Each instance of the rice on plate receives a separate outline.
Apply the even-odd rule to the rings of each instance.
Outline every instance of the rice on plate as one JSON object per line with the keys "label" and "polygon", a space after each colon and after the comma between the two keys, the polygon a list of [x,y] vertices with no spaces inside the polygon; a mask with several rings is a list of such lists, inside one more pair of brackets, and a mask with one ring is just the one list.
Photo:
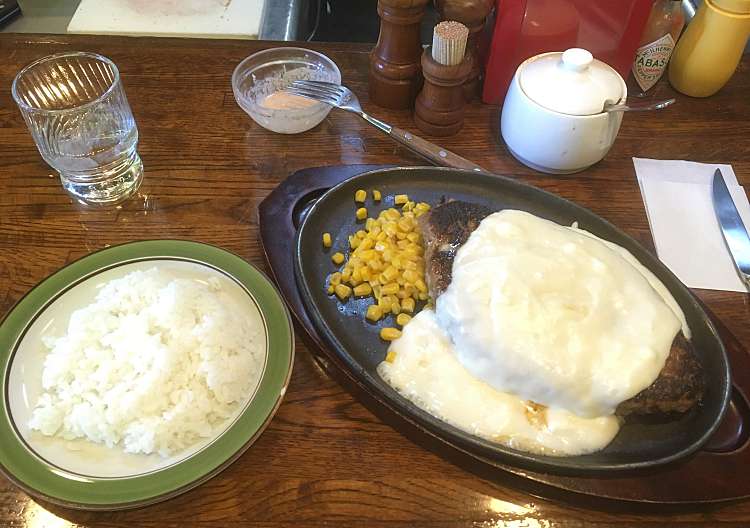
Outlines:
{"label": "rice on plate", "polygon": [[66,440],[83,439],[110,447],[118,447],[128,453],[157,454],[168,457],[216,434],[250,398],[258,384],[263,370],[265,349],[264,330],[243,315],[243,311],[214,275],[203,279],[181,278],[155,267],[132,272],[104,284],[92,303],[72,313],[64,336],[45,336],[43,340],[49,351],[44,362],[41,394],[28,422],[30,429]]}

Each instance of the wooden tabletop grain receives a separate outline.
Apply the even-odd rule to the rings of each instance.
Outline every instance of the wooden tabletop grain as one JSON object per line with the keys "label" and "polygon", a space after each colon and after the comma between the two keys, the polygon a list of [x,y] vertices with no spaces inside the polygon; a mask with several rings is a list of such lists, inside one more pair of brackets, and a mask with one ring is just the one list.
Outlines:
{"label": "wooden tabletop grain", "polygon": [[[309,166],[363,163],[421,164],[419,160],[350,114],[333,111],[321,125],[303,135],[276,135],[257,126],[234,102],[230,82],[233,69],[244,56],[272,45],[263,42],[104,37],[0,35],[0,316],[40,280],[76,258],[106,246],[139,239],[184,238],[229,248],[257,266],[264,267],[258,236],[257,205],[288,174]],[[299,338],[291,385],[278,413],[258,442],[223,473],[185,495],[148,508],[118,513],[79,512],[37,502],[0,477],[0,527],[161,527],[290,526],[447,527],[520,528],[708,525],[726,527],[750,526],[750,502],[698,508],[641,507],[580,501],[562,503],[525,493],[516,481],[497,475],[476,475],[415,444],[377,418],[318,367]],[[438,140],[442,145],[492,171],[511,175],[580,202],[652,248],[651,236],[631,160],[632,156],[731,163],[742,185],[750,185],[750,59],[746,58],[727,87],[710,99],[693,99],[678,95],[678,103],[668,111],[627,115],[615,146],[604,161],[581,174],[556,178],[533,172],[516,162],[498,139],[499,108],[473,103],[467,110],[466,125],[458,136]],[[10,95],[11,80],[21,67],[42,55],[71,50],[90,50],[109,56],[118,65],[140,133],[139,151],[145,166],[145,179],[138,196],[117,209],[101,210],[77,207],[63,192],[54,172],[42,161]],[[367,96],[367,46],[345,44],[309,44],[332,58],[341,68],[344,83],[357,93],[365,109],[401,128],[415,129],[410,113],[383,110],[369,104]],[[745,345],[750,348],[750,307],[747,294],[695,291]],[[658,89],[664,96],[672,91],[664,82]]]}

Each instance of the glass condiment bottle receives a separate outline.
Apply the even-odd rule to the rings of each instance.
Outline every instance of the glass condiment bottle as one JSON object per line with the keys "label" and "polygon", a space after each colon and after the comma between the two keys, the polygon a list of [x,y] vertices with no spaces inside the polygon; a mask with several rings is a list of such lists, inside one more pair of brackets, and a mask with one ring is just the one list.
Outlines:
{"label": "glass condiment bottle", "polygon": [[628,81],[628,90],[630,95],[643,96],[654,86],[664,73],[677,41],[684,26],[685,21],[680,0],[655,0],[634,59],[632,69]]}

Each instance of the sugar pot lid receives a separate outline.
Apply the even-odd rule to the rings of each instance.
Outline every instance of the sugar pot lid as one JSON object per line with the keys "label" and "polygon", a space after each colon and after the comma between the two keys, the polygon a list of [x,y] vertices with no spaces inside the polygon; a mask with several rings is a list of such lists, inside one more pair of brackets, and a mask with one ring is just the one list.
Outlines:
{"label": "sugar pot lid", "polygon": [[618,103],[626,96],[626,87],[623,79],[611,66],[594,58],[589,51],[579,48],[572,48],[562,52],[545,53],[531,58],[521,64],[518,71],[520,87],[525,94],[536,103],[550,110],[561,113],[580,116],[598,114],[603,112],[605,102]]}

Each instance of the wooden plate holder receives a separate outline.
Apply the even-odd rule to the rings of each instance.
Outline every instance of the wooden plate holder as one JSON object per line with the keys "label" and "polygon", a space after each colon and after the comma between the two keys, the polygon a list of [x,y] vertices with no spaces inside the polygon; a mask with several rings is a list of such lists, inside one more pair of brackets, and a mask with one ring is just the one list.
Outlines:
{"label": "wooden plate holder", "polygon": [[733,393],[727,413],[719,429],[700,452],[686,460],[656,469],[631,473],[617,473],[607,477],[556,475],[530,471],[464,452],[435,436],[380,400],[377,395],[365,389],[339,359],[323,345],[305,311],[297,290],[294,274],[295,239],[298,226],[306,211],[325,191],[344,180],[367,171],[392,166],[388,165],[348,165],[303,169],[289,176],[259,206],[260,233],[262,246],[268,266],[300,329],[304,330],[301,335],[325,370],[378,416],[417,443],[486,478],[524,489],[538,495],[565,500],[573,498],[646,503],[661,505],[692,505],[730,501],[750,497],[750,479],[743,470],[750,467],[750,408],[746,394],[750,394],[750,355],[732,333],[704,306],[724,341],[732,369]]}

